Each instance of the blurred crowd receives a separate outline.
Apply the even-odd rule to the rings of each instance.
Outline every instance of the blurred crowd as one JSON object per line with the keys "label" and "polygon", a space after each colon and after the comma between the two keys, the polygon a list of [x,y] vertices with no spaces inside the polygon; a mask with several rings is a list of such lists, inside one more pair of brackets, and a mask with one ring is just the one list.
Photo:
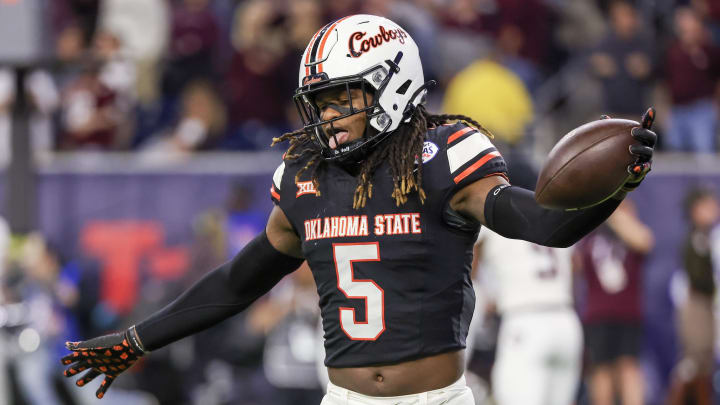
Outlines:
{"label": "blurred crowd", "polygon": [[[357,12],[385,15],[406,28],[419,45],[426,78],[439,81],[430,101],[431,109],[470,115],[512,146],[534,137],[549,145],[577,124],[597,118],[597,112],[636,119],[651,103],[658,108],[662,128],[661,147],[668,150],[715,152],[720,51],[720,6],[713,0],[616,1],[612,0],[341,0],[337,1],[301,0],[42,0],[48,55],[26,79],[24,87],[32,102],[33,144],[36,150],[147,150],[177,152],[200,150],[259,150],[267,148],[272,136],[300,126],[290,99],[297,82],[298,60],[311,36],[328,21]],[[0,142],[8,142],[8,113],[17,90],[12,68],[0,71]]]}
{"label": "blurred crowd", "polygon": [[[430,110],[470,115],[491,131],[511,166],[533,165],[523,157],[539,146],[550,146],[567,131],[602,114],[635,119],[650,105],[657,106],[661,151],[716,153],[720,68],[720,1],[711,0],[202,0],[41,0],[49,54],[24,76],[23,89],[30,103],[30,134],[33,151],[112,151],[159,152],[163,155],[210,150],[266,150],[273,137],[300,126],[291,96],[297,84],[299,58],[312,35],[327,22],[354,13],[385,15],[406,28],[419,45],[426,78],[439,82],[428,101]],[[90,337],[125,327],[168,302],[207,270],[227,260],[264,226],[265,216],[249,207],[250,190],[239,186],[230,193],[226,206],[199,215],[192,223],[194,237],[186,265],[182,272],[163,271],[175,256],[165,255],[145,264],[122,294],[136,298],[130,307],[118,305],[116,295],[100,277],[102,263],[66,254],[40,235],[11,238],[6,225],[0,221],[0,263],[4,263],[0,293],[0,403],[27,404],[84,404],[93,402],[94,388],[77,389],[59,375],[64,340]],[[288,278],[247,312],[214,328],[154,353],[120,378],[103,401],[109,404],[318,404],[325,380],[315,291],[307,268]],[[669,386],[648,395],[638,358],[642,349],[641,331],[630,328],[622,335],[634,338],[616,347],[593,348],[604,361],[590,362],[578,397],[581,404],[594,404],[616,395],[625,403],[711,403],[715,365],[715,269],[720,265],[719,198],[712,188],[700,188],[687,195],[685,210],[690,227],[682,245],[683,269],[676,324],[681,353]],[[652,249],[652,236],[629,207],[577,247],[578,305],[585,327],[596,337],[613,336],[607,325],[642,324],[642,258]],[[0,67],[0,161],[7,157],[12,129],[11,114],[19,90],[14,67]],[[492,325],[479,326],[469,369],[480,378],[470,381],[480,402],[488,400],[481,383],[493,361]]]}

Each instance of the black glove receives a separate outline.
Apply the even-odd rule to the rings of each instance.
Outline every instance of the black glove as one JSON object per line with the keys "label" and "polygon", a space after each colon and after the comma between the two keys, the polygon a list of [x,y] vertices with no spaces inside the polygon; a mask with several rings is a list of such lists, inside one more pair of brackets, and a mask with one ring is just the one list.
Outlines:
{"label": "black glove", "polygon": [[135,363],[145,353],[134,326],[121,333],[115,333],[94,338],[86,341],[76,342],[66,342],[66,347],[73,352],[61,359],[62,365],[72,365],[63,372],[66,377],[72,377],[85,370],[90,369],[84,376],[76,381],[76,385],[83,386],[101,374],[105,374],[105,378],[96,392],[96,397],[101,399],[116,377]]}
{"label": "black glove", "polygon": [[[642,116],[640,127],[636,127],[631,130],[631,136],[640,143],[629,146],[629,153],[636,159],[627,167],[628,177],[625,183],[620,190],[613,196],[618,199],[622,199],[629,192],[635,190],[650,171],[654,149],[657,140],[657,136],[651,129],[655,116],[655,110],[651,106]],[[610,118],[607,116],[602,116],[602,118]]]}
{"label": "black glove", "polygon": [[628,166],[628,172],[630,176],[624,187],[625,191],[632,191],[639,185],[651,169],[652,158],[655,145],[657,141],[657,135],[651,129],[655,116],[655,110],[651,107],[644,114],[641,121],[641,127],[636,127],[632,129],[631,133],[634,139],[641,143],[630,146],[630,152],[635,158],[635,162]]}

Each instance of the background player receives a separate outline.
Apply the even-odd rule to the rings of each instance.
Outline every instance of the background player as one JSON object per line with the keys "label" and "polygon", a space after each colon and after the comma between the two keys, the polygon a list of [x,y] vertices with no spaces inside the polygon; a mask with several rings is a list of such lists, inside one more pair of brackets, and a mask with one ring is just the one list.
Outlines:
{"label": "background player", "polygon": [[81,386],[101,374],[106,375],[96,395],[101,398],[114,379],[145,353],[215,324],[239,312],[308,259],[320,297],[330,382],[323,404],[409,402],[459,404],[474,403],[463,377],[465,340],[474,302],[469,270],[478,227],[483,224],[501,234],[551,246],[570,246],[610,215],[626,192],[637,186],[649,170],[656,135],[649,130],[652,115],[643,120],[647,127],[633,129],[633,136],[642,143],[630,149],[637,158],[630,171],[639,173],[617,195],[590,209],[571,212],[548,210],[536,205],[532,192],[507,184],[504,161],[481,126],[466,116],[430,115],[422,106],[428,83],[424,82],[417,46],[403,29],[383,17],[356,15],[331,22],[314,35],[303,56],[295,99],[305,127],[277,139],[291,141],[283,163],[274,174],[271,193],[276,204],[264,231],[228,263],[211,272],[171,304],[126,331],[67,345],[74,352],[64,358],[68,376],[90,369],[77,383]]}
{"label": "background player", "polygon": [[519,240],[507,239],[483,227],[478,240],[478,269],[482,273],[483,289],[491,298],[501,318],[496,357],[492,374],[492,387],[493,395],[499,405],[516,404],[560,405],[573,403],[579,382],[582,359],[582,327],[573,306],[571,250],[546,247]]}

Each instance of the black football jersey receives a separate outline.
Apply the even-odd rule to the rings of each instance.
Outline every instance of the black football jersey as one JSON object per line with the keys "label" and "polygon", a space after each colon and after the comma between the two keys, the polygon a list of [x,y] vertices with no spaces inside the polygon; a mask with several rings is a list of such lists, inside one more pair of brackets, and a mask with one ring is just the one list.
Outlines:
{"label": "black football jersey", "polygon": [[448,201],[457,190],[483,177],[506,174],[506,164],[485,134],[461,122],[428,130],[421,159],[423,166],[423,187],[428,197],[422,205],[414,193],[399,207],[391,196],[393,187],[388,163],[381,165],[374,174],[372,195],[363,209],[353,209],[353,197],[358,180],[336,164],[330,164],[319,175],[320,197],[316,195],[308,170],[295,182],[296,173],[307,163],[304,159],[284,161],[275,172],[271,189],[272,199],[284,212],[302,241],[302,251],[313,273],[320,299],[326,354],[325,365],[332,367],[352,367],[393,363],[464,348],[475,299],[470,276],[472,249],[480,226],[458,226],[458,221],[448,218]]}

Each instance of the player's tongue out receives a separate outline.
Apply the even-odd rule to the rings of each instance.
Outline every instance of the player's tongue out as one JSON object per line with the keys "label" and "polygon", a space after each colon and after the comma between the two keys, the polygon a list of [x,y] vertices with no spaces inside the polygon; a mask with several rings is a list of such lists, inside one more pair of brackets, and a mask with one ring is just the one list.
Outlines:
{"label": "player's tongue out", "polygon": [[340,131],[336,133],[335,134],[335,135],[329,139],[329,147],[332,149],[336,149],[338,145],[344,143],[347,139],[349,135],[349,131]]}

